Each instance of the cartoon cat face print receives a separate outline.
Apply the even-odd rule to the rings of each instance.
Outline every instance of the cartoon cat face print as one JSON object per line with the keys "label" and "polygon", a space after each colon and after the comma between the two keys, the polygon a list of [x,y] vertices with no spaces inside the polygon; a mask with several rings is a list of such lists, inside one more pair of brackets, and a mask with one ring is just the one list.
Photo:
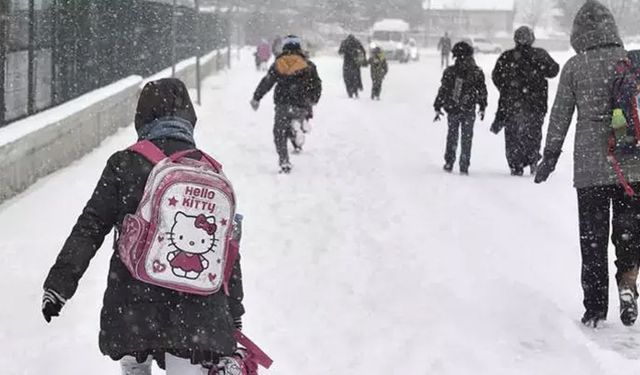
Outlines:
{"label": "cartoon cat face print", "polygon": [[215,246],[217,241],[215,235],[217,228],[214,217],[207,217],[203,215],[195,216],[189,216],[179,211],[175,216],[174,224],[169,234],[172,247],[183,252],[193,254],[204,254],[212,250]]}

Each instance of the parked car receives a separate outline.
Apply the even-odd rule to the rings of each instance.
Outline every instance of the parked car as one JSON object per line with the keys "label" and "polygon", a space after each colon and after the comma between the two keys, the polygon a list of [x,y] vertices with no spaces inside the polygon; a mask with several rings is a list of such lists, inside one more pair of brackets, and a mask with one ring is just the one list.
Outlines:
{"label": "parked car", "polygon": [[502,52],[502,47],[499,45],[493,42],[488,39],[479,37],[469,37],[462,40],[470,43],[476,53],[493,53],[498,54]]}

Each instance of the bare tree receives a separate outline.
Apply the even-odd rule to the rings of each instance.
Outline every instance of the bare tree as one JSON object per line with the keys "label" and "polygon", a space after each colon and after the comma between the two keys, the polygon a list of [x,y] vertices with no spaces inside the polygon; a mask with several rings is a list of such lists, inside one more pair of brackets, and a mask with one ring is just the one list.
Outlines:
{"label": "bare tree", "polygon": [[519,14],[520,19],[526,24],[535,29],[543,19],[547,16],[550,9],[551,5],[549,0],[518,0],[516,3],[516,9]]}

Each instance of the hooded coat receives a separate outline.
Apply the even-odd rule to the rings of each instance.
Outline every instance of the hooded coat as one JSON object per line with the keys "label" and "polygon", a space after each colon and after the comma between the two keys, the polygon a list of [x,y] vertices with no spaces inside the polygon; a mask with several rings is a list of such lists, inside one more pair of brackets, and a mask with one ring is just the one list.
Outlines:
{"label": "hooded coat", "polygon": [[355,94],[363,89],[361,74],[361,66],[367,61],[366,56],[366,52],[361,42],[352,35],[349,35],[341,44],[339,52],[343,57],[343,77],[347,90],[350,95]]}
{"label": "hooded coat", "polygon": [[548,79],[556,77],[559,72],[559,66],[544,49],[532,47],[531,43],[517,43],[516,47],[503,53],[499,58],[492,73],[492,79],[500,94],[499,106],[495,119],[495,127],[501,129],[510,121],[521,112],[533,114],[544,117],[548,109]]}
{"label": "hooded coat", "polygon": [[480,110],[484,111],[487,105],[487,92],[484,73],[476,64],[473,56],[457,57],[455,63],[444,71],[439,91],[434,104],[434,107],[437,113],[443,108],[448,114],[457,114],[465,112],[475,112],[477,104]]}
{"label": "hooded coat", "polygon": [[[545,149],[545,154],[556,155],[560,153],[571,124],[574,111],[578,108],[574,152],[574,184],[576,188],[611,185],[617,184],[618,180],[608,159],[608,142],[611,132],[610,127],[612,112],[611,94],[616,73],[614,69],[617,62],[627,56],[613,16],[609,10],[597,1],[590,0],[580,9],[575,18],[571,35],[571,44],[577,54],[568,61],[562,71],[557,93],[550,117]],[[630,182],[640,182],[640,160],[630,156],[619,158],[626,177]]]}
{"label": "hooded coat", "polygon": [[[114,249],[111,259],[101,315],[99,343],[102,353],[116,360],[128,354],[144,361],[150,354],[162,361],[166,351],[182,358],[191,358],[195,364],[235,352],[234,323],[244,312],[242,301],[243,295],[240,263],[236,261],[228,297],[223,291],[209,296],[200,296],[182,293],[140,282],[133,278],[119,257],[114,240]],[[153,165],[139,154],[126,150],[117,152],[110,157],[95,189],[61,251],[44,284],[45,289],[53,289],[68,300],[75,294],[81,277],[108,234],[114,229],[119,233],[125,215],[134,213],[141,201],[146,182]],[[146,84],[139,99],[135,121],[137,132],[157,132],[167,123],[178,123],[192,131],[197,119],[187,89],[180,80],[166,79]],[[151,141],[168,155],[181,151],[196,148],[188,136],[167,134]],[[196,151],[193,157],[200,157]]]}

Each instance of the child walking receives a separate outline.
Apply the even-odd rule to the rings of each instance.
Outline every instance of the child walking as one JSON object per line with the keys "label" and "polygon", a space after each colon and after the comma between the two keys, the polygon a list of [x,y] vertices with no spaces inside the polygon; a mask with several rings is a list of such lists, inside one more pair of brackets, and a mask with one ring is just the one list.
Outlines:
{"label": "child walking", "polygon": [[443,168],[446,172],[452,172],[456,159],[456,153],[460,131],[461,135],[460,173],[466,176],[469,172],[473,135],[473,129],[476,118],[476,106],[478,106],[480,119],[483,120],[487,103],[487,90],[483,71],[477,65],[473,57],[473,49],[467,42],[460,42],[454,45],[452,52],[455,62],[453,66],[447,68],[444,72],[438,94],[434,104],[436,114],[435,121],[439,121],[443,114],[442,110],[446,111],[448,120],[448,131],[445,155],[445,164]]}
{"label": "child walking", "polygon": [[[130,237],[136,226],[131,214],[137,215],[143,196],[149,194],[147,182],[158,176],[150,176],[150,172],[156,168],[151,156],[184,156],[185,166],[212,160],[196,148],[193,134],[197,118],[185,84],[176,79],[164,79],[146,84],[140,96],[134,121],[139,143],[110,157],[92,196],[85,207],[45,281],[42,312],[47,322],[59,314],[64,305],[76,292],[80,279],[109,232],[115,228],[118,237],[111,260],[102,307],[99,342],[101,352],[122,364],[123,374],[147,374],[152,358],[171,375],[216,373],[215,366],[219,361],[233,356],[237,349],[236,330],[241,328],[241,318],[244,313],[242,279],[239,260],[225,257],[229,253],[221,250],[224,241],[231,236],[230,227],[234,221],[233,208],[223,212],[217,209],[193,215],[194,207],[188,207],[188,193],[200,197],[201,207],[206,207],[204,201],[214,198],[212,192],[186,184],[166,185],[171,199],[160,199],[160,210],[174,210],[175,215],[162,215],[148,227],[169,228],[149,240],[160,247],[149,248],[161,255],[151,258],[152,266],[142,265],[150,282],[142,282],[141,275],[131,273],[130,262],[123,254],[122,247],[130,244]],[[211,286],[223,276],[217,263],[228,264],[231,276],[224,288],[220,285],[218,292],[196,294],[184,290],[199,285]],[[162,285],[162,280],[171,280],[184,286],[182,291]],[[206,273],[212,284],[206,284]],[[185,259],[182,263],[176,261],[180,257]]]}
{"label": "child walking", "polygon": [[368,61],[371,71],[372,89],[371,100],[380,100],[382,85],[384,79],[388,72],[388,64],[385,56],[383,52],[380,47],[375,47],[372,51],[370,59]]}

